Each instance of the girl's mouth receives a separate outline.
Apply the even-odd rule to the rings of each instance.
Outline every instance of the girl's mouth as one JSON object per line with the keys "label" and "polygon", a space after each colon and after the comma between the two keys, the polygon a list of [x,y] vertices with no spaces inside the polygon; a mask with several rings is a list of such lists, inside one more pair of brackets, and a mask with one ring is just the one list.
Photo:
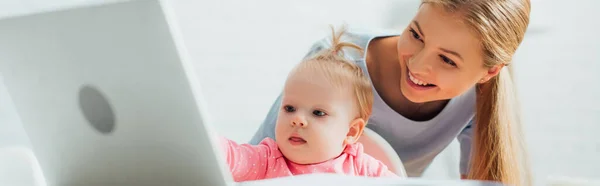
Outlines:
{"label": "girl's mouth", "polygon": [[291,137],[287,139],[289,140],[287,141],[291,142],[289,143],[295,146],[297,145],[301,145],[306,143],[306,142],[303,138],[299,137]]}

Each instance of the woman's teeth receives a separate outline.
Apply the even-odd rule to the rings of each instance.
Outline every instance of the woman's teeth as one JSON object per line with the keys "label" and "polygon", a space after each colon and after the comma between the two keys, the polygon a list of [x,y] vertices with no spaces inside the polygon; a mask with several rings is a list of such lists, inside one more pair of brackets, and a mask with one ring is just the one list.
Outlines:
{"label": "woman's teeth", "polygon": [[415,78],[416,77],[413,77],[411,73],[407,73],[409,74],[409,79],[414,83],[418,85],[424,86],[428,86],[433,84],[431,84],[427,83]]}

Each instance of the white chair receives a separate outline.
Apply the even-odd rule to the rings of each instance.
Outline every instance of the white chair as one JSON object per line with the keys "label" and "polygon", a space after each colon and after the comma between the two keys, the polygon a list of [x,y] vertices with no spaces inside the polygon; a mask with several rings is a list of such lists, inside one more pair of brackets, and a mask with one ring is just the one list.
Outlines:
{"label": "white chair", "polygon": [[549,186],[599,186],[600,184],[600,180],[596,180],[581,178],[570,177],[566,177],[562,176],[563,177],[548,177],[545,183]]}
{"label": "white chair", "polygon": [[45,180],[37,160],[33,153],[29,148],[23,147],[0,147],[0,185],[13,186],[46,186]]}
{"label": "white chair", "polygon": [[383,162],[390,170],[396,174],[401,177],[407,177],[407,174],[400,158],[390,144],[383,138],[378,134],[371,130],[365,127],[363,134],[359,139],[358,142],[362,143],[364,147],[365,153],[366,153]]}

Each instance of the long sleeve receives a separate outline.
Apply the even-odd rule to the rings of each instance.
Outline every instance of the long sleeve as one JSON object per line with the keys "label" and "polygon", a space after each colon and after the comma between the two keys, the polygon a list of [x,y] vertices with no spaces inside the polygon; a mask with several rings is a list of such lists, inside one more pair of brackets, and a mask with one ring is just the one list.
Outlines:
{"label": "long sleeve", "polygon": [[473,118],[469,123],[460,133],[457,138],[460,144],[460,159],[459,170],[461,175],[466,175],[468,174],[471,155],[471,149],[473,134],[474,122]]}
{"label": "long sleeve", "polygon": [[362,155],[356,157],[358,158],[356,162],[359,163],[358,167],[359,165],[360,174],[365,176],[372,177],[398,177],[396,174],[389,170],[389,168],[382,162],[374,158],[373,157],[363,153]]}
{"label": "long sleeve", "polygon": [[222,147],[225,153],[228,166],[231,172],[233,177],[236,182],[243,181],[260,179],[265,177],[267,170],[268,157],[270,157],[270,149],[267,144],[262,143],[258,145],[243,144],[239,144],[231,140],[222,137],[221,140]]}

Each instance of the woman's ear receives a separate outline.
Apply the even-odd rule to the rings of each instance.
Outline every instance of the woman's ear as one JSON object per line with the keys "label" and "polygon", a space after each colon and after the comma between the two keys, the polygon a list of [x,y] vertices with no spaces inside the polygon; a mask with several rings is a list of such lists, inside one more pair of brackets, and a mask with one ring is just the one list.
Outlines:
{"label": "woman's ear", "polygon": [[362,134],[364,130],[366,123],[362,118],[356,118],[350,123],[350,127],[346,137],[345,142],[347,144],[352,144],[357,142],[359,138]]}
{"label": "woman's ear", "polygon": [[505,67],[505,64],[498,64],[488,69],[486,74],[477,82],[480,83],[485,83],[494,77],[498,75],[501,70]]}

